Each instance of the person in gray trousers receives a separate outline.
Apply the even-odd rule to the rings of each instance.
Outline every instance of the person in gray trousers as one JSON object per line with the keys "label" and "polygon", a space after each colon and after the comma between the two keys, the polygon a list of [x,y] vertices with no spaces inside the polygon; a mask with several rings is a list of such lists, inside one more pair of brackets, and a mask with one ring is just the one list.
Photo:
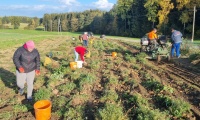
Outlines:
{"label": "person in gray trousers", "polygon": [[15,52],[13,57],[13,61],[16,67],[16,77],[17,85],[20,89],[19,90],[20,95],[23,95],[24,91],[24,86],[26,82],[27,84],[27,100],[30,102],[32,102],[32,96],[33,86],[35,75],[40,75],[40,55],[37,49],[35,49],[35,46],[33,41],[27,41],[24,45],[18,48]]}

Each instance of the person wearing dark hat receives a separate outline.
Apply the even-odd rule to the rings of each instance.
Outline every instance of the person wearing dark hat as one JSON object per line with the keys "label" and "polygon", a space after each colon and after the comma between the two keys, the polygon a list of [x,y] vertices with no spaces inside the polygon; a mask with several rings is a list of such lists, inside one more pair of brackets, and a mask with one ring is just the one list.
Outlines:
{"label": "person wearing dark hat", "polygon": [[75,56],[75,61],[78,61],[79,54],[80,56],[80,57],[84,64],[88,64],[85,62],[84,56],[88,51],[85,47],[81,46],[77,46],[77,48],[76,46],[74,50]]}
{"label": "person wearing dark hat", "polygon": [[30,40],[31,41],[28,41],[22,46],[17,49],[14,53],[13,57],[13,61],[16,67],[16,77],[17,85],[20,89],[19,90],[20,95],[23,95],[24,91],[24,84],[27,83],[27,100],[31,102],[32,100],[33,83],[35,78],[35,75],[40,75],[40,55],[37,49],[35,49],[35,47],[34,42]]}
{"label": "person wearing dark hat", "polygon": [[171,56],[172,57],[174,57],[174,51],[176,51],[176,57],[179,58],[180,58],[181,54],[180,53],[180,48],[182,41],[182,33],[181,32],[174,29],[174,28],[170,29],[173,31],[171,31],[172,33],[171,37],[172,41]]}

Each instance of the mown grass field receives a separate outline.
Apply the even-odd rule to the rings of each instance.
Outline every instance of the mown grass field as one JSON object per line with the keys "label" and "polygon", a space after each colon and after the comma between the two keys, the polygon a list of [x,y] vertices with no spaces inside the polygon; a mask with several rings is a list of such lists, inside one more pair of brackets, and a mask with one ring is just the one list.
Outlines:
{"label": "mown grass field", "polygon": [[63,33],[53,32],[40,31],[32,30],[25,30],[19,29],[21,30],[9,29],[1,29],[0,32],[0,48],[2,49],[6,49],[14,46],[17,45],[21,44],[28,40],[35,40],[33,41],[38,42],[48,38],[56,37],[61,36],[78,36],[79,33],[75,33],[61,32]]}
{"label": "mown grass field", "polygon": [[[179,119],[188,120],[197,119],[200,115],[200,101],[199,97],[200,89],[198,85],[199,79],[199,73],[174,64],[174,62],[168,62],[164,61],[160,64],[146,59],[147,54],[139,52],[140,48],[139,39],[133,40],[138,42],[129,42],[133,39],[113,36],[109,36],[104,39],[100,39],[98,35],[95,38],[92,43],[90,40],[88,49],[91,51],[91,56],[85,60],[89,64],[80,69],[71,70],[69,65],[74,59],[74,47],[82,44],[78,39],[79,33],[65,33],[59,34],[56,32],[32,31],[26,30],[0,30],[1,49],[0,54],[0,119],[15,120],[20,119],[24,120],[29,119],[35,119],[33,105],[25,101],[25,95],[20,97],[15,81],[15,68],[12,62],[12,56],[15,50],[25,42],[30,39],[34,40],[37,48],[41,55],[41,75],[35,79],[34,86],[34,102],[44,99],[49,99],[52,103],[52,120],[72,119],[77,120],[82,120],[86,119],[93,120],[132,120],[130,119],[139,120],[175,120]],[[44,61],[46,56],[49,52],[53,53],[52,63],[47,66],[44,66]],[[117,57],[113,58],[110,53],[117,52]],[[76,40],[72,40],[72,36],[76,38]],[[184,60],[184,58],[179,60]]]}

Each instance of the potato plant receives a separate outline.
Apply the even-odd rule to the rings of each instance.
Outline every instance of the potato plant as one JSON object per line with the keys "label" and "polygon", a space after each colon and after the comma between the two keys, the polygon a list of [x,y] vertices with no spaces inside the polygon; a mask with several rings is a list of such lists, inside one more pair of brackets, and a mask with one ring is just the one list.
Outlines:
{"label": "potato plant", "polygon": [[[155,100],[159,108],[159,109],[163,109],[163,107],[167,111],[173,116],[177,118],[182,118],[183,113],[184,114],[188,114],[190,109],[190,104],[180,99],[177,99],[177,100],[170,97],[166,94],[167,93],[174,93],[173,92],[173,88],[169,87],[170,86],[165,86],[163,85],[155,79],[151,78],[153,77],[148,74],[145,74],[144,77],[147,80],[144,80],[142,84],[149,90],[151,90],[155,92],[156,95],[157,96],[152,99]],[[162,93],[162,91],[163,91],[167,92],[165,93]]]}
{"label": "potato plant", "polygon": [[39,89],[38,89],[34,95],[34,100],[36,101],[46,99],[50,99],[51,95],[51,90],[49,88],[43,87]]}
{"label": "potato plant", "polygon": [[67,108],[66,107],[69,102],[70,99],[65,96],[53,96],[52,99],[52,111],[56,113],[57,115],[61,117],[64,116],[64,115],[67,110]]}
{"label": "potato plant", "polygon": [[10,120],[14,117],[14,113],[12,112],[4,111],[6,112],[1,112],[0,115],[0,119],[5,120]]}
{"label": "potato plant", "polygon": [[76,84],[75,84],[72,82],[67,82],[63,84],[62,84],[56,88],[59,90],[59,94],[64,95],[69,95],[72,90],[76,88]]}
{"label": "potato plant", "polygon": [[14,113],[17,114],[19,112],[29,112],[27,111],[31,108],[34,108],[30,105],[26,106],[26,105],[17,104],[13,106]]}
{"label": "potato plant", "polygon": [[128,117],[124,114],[123,109],[123,107],[118,104],[107,103],[106,102],[105,107],[101,108],[98,109],[98,114],[97,112],[96,119],[99,120],[128,120]]}
{"label": "potato plant", "polygon": [[89,85],[93,85],[94,81],[95,83],[96,78],[97,77],[90,73],[87,74],[81,74],[80,77],[77,82],[78,82],[77,86],[79,89],[80,90],[84,89],[84,85],[87,85],[85,84]]}
{"label": "potato plant", "polygon": [[136,59],[130,54],[132,53],[125,53],[125,57],[124,55],[125,60],[131,63],[136,63]]}
{"label": "potato plant", "polygon": [[104,94],[100,99],[101,102],[109,102],[114,103],[118,101],[118,95],[115,90],[106,90],[105,89]]}
{"label": "potato plant", "polygon": [[137,93],[133,95],[126,93],[124,94],[123,95],[124,105],[126,109],[129,113],[127,114],[132,118],[134,118],[140,120],[159,120],[161,118],[165,120],[169,120],[169,116],[168,118],[167,113],[163,112],[162,112],[158,109],[154,109],[149,103],[147,99],[142,96],[141,94]]}
{"label": "potato plant", "polygon": [[186,102],[182,100],[176,100],[176,99],[172,101],[172,105],[168,108],[171,114],[178,118],[182,118],[183,116],[183,114],[188,114],[188,112],[189,112],[191,107],[190,107],[189,103]]}
{"label": "potato plant", "polygon": [[84,118],[84,106],[80,106],[82,105],[74,107],[67,108],[66,112],[64,114],[64,119],[73,120],[83,120]]}
{"label": "potato plant", "polygon": [[100,68],[100,64],[99,60],[93,60],[95,61],[91,61],[90,66],[90,67],[93,71],[95,69],[96,70]]}
{"label": "potato plant", "polygon": [[138,62],[142,64],[145,64],[147,61],[145,57],[146,57],[146,54],[144,53],[140,53],[137,55],[136,56],[137,63]]}

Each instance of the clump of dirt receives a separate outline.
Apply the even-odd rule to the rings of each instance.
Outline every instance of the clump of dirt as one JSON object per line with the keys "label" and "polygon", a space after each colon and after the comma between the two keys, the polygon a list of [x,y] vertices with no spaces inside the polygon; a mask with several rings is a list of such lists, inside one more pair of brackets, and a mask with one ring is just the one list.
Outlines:
{"label": "clump of dirt", "polygon": [[130,73],[130,77],[134,78],[134,81],[135,79],[138,83],[140,78],[139,77],[139,76],[138,72],[137,72],[133,70],[131,70]]}
{"label": "clump of dirt", "polygon": [[81,98],[78,97],[74,98],[71,102],[72,107],[73,106],[77,106],[83,104],[85,101]]}

